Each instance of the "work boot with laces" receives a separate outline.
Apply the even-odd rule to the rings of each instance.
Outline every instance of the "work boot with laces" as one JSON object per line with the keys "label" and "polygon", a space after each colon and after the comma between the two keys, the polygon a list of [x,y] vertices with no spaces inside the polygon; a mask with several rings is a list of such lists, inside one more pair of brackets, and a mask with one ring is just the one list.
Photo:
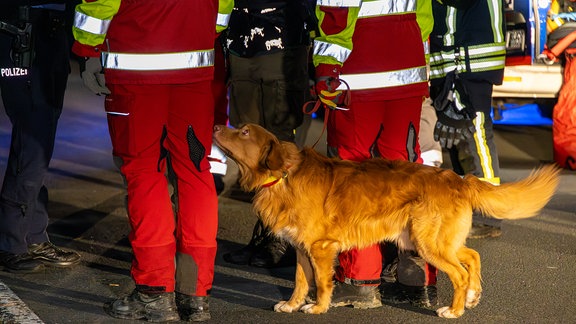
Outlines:
{"label": "work boot with laces", "polygon": [[413,307],[427,308],[431,308],[438,305],[437,289],[435,285],[417,286],[410,286],[402,284],[398,281],[397,275],[398,263],[398,258],[395,258],[393,262],[388,264],[383,270],[381,274],[382,283],[379,287],[382,302],[392,304],[399,304],[410,303]]}
{"label": "work boot with laces", "polygon": [[28,253],[19,254],[15,254],[3,251],[0,251],[0,267],[9,272],[16,273],[35,273],[41,271],[44,267],[43,263],[35,259]]}
{"label": "work boot with laces", "polygon": [[110,316],[121,319],[136,320],[144,319],[150,322],[180,321],[180,318],[177,309],[174,293],[170,292],[154,293],[144,293],[135,288],[130,295],[113,301],[104,305],[105,310]]}
{"label": "work boot with laces", "polygon": [[176,292],[176,301],[181,319],[185,321],[194,322],[198,322],[210,320],[211,316],[209,310],[209,296],[192,296]]}
{"label": "work boot with laces", "polygon": [[250,265],[256,267],[265,268],[269,268],[286,266],[295,265],[296,259],[295,249],[286,241],[276,236],[270,232],[267,232],[262,241],[257,247],[250,260]]}
{"label": "work boot with laces", "polygon": [[258,220],[254,227],[251,239],[247,246],[235,251],[224,254],[223,257],[226,262],[241,265],[248,264],[255,267],[270,268],[291,265],[295,265],[295,250],[291,247],[289,243],[279,238],[265,228],[262,222]]}
{"label": "work boot with laces", "polygon": [[380,294],[377,286],[358,286],[337,281],[335,283],[330,306],[332,307],[353,306],[354,308],[365,309],[374,308],[382,306]]}
{"label": "work boot with laces", "polygon": [[82,257],[77,253],[72,251],[65,251],[55,246],[51,242],[47,241],[42,243],[36,244],[30,244],[28,247],[29,254],[35,259],[47,265],[55,266],[60,267],[67,267],[72,266],[79,263]]}
{"label": "work boot with laces", "polygon": [[385,266],[382,271],[381,276],[382,281],[379,287],[379,289],[381,296],[381,300],[388,303],[395,304],[408,303],[408,299],[399,283],[397,282],[397,278],[398,258],[396,257],[393,261]]}
{"label": "work boot with laces", "polygon": [[224,254],[223,257],[226,262],[241,265],[245,265],[249,263],[252,256],[262,241],[264,237],[264,227],[262,221],[258,220],[255,225],[253,229],[252,237],[249,243],[244,247],[238,250]]}

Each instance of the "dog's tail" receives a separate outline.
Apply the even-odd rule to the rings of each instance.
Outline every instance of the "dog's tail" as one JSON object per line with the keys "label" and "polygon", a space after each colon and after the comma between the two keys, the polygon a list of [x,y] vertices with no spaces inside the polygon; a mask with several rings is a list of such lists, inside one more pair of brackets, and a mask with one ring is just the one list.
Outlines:
{"label": "dog's tail", "polygon": [[562,170],[554,165],[548,165],[535,170],[526,178],[519,181],[495,186],[471,176],[466,177],[466,181],[470,184],[474,192],[472,199],[474,209],[479,211],[487,217],[502,219],[519,219],[532,217],[538,214],[541,209],[545,206],[554,194],[559,183],[559,174]]}

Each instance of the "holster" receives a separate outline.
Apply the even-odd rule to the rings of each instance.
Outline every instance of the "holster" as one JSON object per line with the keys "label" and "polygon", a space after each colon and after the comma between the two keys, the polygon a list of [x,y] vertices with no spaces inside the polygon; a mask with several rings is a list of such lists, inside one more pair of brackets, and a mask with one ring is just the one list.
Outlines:
{"label": "holster", "polygon": [[9,21],[0,21],[0,30],[11,35],[13,39],[12,43],[12,47],[10,55],[15,66],[21,68],[27,68],[31,67],[34,57],[34,51],[32,27],[33,26],[30,19],[30,6],[20,6],[18,9],[18,16],[16,22]]}

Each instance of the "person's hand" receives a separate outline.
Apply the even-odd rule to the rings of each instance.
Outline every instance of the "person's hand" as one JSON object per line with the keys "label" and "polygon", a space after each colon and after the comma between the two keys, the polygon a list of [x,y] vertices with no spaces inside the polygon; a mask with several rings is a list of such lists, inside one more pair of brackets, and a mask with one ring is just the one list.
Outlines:
{"label": "person's hand", "polygon": [[439,142],[441,146],[448,149],[459,144],[462,141],[472,140],[475,129],[472,120],[472,116],[462,111],[458,111],[453,104],[447,106],[447,107],[442,111],[437,111],[437,115],[438,119],[435,126],[434,133],[434,140]]}
{"label": "person's hand", "polygon": [[475,128],[472,120],[476,117],[476,113],[469,98],[469,94],[464,84],[455,72],[451,72],[446,75],[444,83],[429,89],[435,98],[433,104],[438,118],[434,130],[434,140],[439,142],[441,146],[448,149],[459,144],[462,141],[473,140],[473,136]]}
{"label": "person's hand", "polygon": [[81,77],[85,86],[91,91],[97,95],[105,95],[110,94],[110,90],[106,87],[105,83],[105,79],[102,66],[99,57],[89,57],[80,62],[80,69]]}
{"label": "person's hand", "polygon": [[335,65],[330,65],[320,64],[316,69],[315,91],[317,96],[320,101],[330,108],[336,109],[341,106],[345,106],[349,104],[349,92],[346,90],[337,90],[342,83],[339,77],[339,73],[340,67]]}
{"label": "person's hand", "polygon": [[346,91],[344,90],[335,90],[340,86],[341,82],[338,78],[330,77],[321,77],[316,80],[316,92],[318,99],[331,108],[335,108],[339,106],[345,105]]}

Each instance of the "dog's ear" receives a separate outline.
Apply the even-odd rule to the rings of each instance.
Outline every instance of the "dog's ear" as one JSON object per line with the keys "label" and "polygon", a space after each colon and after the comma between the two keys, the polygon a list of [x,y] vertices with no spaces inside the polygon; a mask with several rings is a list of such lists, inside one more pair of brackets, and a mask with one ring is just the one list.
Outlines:
{"label": "dog's ear", "polygon": [[283,149],[282,145],[278,141],[270,140],[268,147],[263,156],[260,162],[262,167],[271,170],[278,170],[282,168],[284,164]]}

